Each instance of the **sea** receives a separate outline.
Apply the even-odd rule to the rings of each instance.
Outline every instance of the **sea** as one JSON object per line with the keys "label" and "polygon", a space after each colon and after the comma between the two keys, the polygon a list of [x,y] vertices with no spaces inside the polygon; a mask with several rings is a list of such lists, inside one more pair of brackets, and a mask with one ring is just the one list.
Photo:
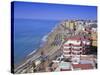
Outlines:
{"label": "sea", "polygon": [[34,50],[36,50],[42,45],[45,40],[46,42],[46,38],[49,32],[50,33],[53,29],[54,27],[58,25],[59,21],[57,20],[42,20],[26,19],[14,19],[14,64],[17,64],[23,61],[27,56],[28,55],[32,52],[37,52]]}

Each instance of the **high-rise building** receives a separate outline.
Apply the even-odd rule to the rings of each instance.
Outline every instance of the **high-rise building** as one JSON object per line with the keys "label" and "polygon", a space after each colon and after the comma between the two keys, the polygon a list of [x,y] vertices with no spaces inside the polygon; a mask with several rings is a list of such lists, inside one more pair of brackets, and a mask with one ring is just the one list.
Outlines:
{"label": "high-rise building", "polygon": [[71,58],[72,63],[73,62],[77,62],[78,63],[80,59],[81,54],[84,53],[85,49],[84,51],[84,46],[90,45],[90,41],[86,39],[84,39],[79,36],[77,36],[67,39],[63,46],[63,55],[67,60],[67,58]]}

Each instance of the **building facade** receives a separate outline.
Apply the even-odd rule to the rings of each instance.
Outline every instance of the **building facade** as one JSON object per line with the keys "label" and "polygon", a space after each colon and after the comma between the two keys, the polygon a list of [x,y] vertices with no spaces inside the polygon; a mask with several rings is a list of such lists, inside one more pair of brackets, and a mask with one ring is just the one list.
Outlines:
{"label": "building facade", "polygon": [[75,62],[79,62],[80,60],[81,55],[85,52],[86,48],[85,50],[85,46],[89,46],[90,45],[90,41],[86,39],[83,39],[77,36],[75,37],[71,37],[73,38],[66,39],[66,41],[63,46],[63,55],[67,60],[67,58],[71,58],[71,61]]}

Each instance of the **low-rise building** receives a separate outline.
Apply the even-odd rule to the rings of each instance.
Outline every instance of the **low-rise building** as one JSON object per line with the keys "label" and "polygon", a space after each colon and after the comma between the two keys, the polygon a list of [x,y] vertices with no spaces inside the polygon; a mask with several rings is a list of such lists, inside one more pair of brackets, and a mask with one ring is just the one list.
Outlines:
{"label": "low-rise building", "polygon": [[82,70],[93,69],[93,68],[92,64],[72,64],[73,70]]}

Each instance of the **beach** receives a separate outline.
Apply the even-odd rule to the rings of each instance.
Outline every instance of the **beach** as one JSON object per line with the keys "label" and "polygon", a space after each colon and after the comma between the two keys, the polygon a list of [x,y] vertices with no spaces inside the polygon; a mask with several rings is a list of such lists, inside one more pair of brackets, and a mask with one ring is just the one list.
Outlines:
{"label": "beach", "polygon": [[[52,31],[48,33],[43,40],[45,40],[45,41],[42,46],[38,48],[38,49],[34,51],[29,54],[28,55],[26,60],[21,64],[15,68],[14,72],[17,73],[27,73],[25,72],[29,73],[30,72],[31,74],[32,69],[31,71],[32,67],[32,63],[34,62],[38,64],[39,62],[40,64],[41,58],[41,52],[43,52],[45,56],[45,57],[42,58],[46,59],[46,61],[50,60],[52,60],[48,62],[49,65],[51,61],[56,59],[57,57],[61,56],[63,52],[62,53],[63,49],[62,51],[63,45],[65,43],[65,39],[64,41],[65,37],[67,39],[73,37],[75,37],[75,35],[79,35],[80,34],[78,28],[75,33],[71,31],[70,30],[70,29],[65,26],[67,24],[65,24],[63,20],[63,22],[61,21],[58,25],[51,30]],[[37,68],[40,67],[39,65]],[[39,70],[38,71],[39,73]]]}

